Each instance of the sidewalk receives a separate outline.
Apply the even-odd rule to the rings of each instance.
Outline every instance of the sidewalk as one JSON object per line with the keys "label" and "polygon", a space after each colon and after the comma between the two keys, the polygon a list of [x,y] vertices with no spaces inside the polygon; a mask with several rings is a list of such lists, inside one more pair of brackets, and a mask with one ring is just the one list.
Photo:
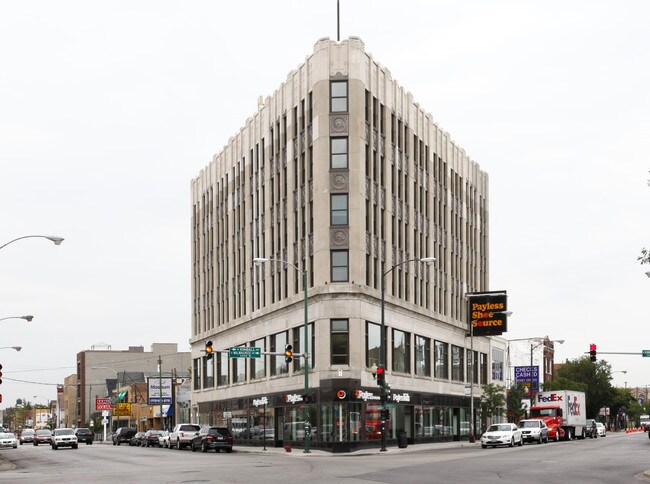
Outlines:
{"label": "sidewalk", "polygon": [[386,451],[382,452],[377,448],[365,448],[350,452],[338,453],[334,453],[316,448],[311,448],[309,453],[304,453],[304,448],[300,446],[291,447],[291,452],[287,452],[284,447],[271,447],[267,446],[265,451],[263,447],[243,446],[236,446],[234,451],[244,453],[273,454],[285,454],[289,456],[302,457],[340,457],[370,455],[384,455],[446,449],[455,448],[472,447],[480,445],[478,439],[476,443],[470,443],[466,441],[460,441],[433,443],[412,444],[405,448],[400,448],[395,445],[387,447]]}

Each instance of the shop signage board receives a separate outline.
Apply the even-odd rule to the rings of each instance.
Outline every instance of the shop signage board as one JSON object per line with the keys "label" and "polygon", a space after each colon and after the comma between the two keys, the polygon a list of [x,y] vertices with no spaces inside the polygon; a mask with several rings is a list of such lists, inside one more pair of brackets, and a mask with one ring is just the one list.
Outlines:
{"label": "shop signage board", "polygon": [[95,410],[97,411],[101,411],[110,410],[111,408],[111,399],[109,398],[96,398],[95,401]]}
{"label": "shop signage board", "polygon": [[172,397],[173,383],[171,377],[148,377],[148,405],[158,405],[160,404],[167,405],[172,405]]}
{"label": "shop signage board", "polygon": [[471,330],[474,336],[485,336],[500,335],[507,331],[507,295],[505,291],[490,291],[492,292],[472,293],[467,293]]}

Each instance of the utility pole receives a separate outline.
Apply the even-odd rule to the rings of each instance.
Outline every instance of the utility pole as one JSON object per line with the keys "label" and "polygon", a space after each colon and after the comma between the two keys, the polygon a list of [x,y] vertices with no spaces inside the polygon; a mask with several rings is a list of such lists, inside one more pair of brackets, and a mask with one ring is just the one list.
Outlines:
{"label": "utility pole", "polygon": [[158,358],[159,380],[159,393],[160,415],[160,430],[164,429],[163,428],[163,411],[162,388],[162,359],[160,354]]}

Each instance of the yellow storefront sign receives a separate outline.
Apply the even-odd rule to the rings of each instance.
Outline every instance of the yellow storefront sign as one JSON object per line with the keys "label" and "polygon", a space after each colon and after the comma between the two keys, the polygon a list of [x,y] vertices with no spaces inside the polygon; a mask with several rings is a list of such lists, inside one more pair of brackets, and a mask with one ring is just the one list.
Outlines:
{"label": "yellow storefront sign", "polygon": [[114,408],[113,409],[113,414],[114,416],[123,415],[130,415],[131,411],[131,404],[129,403],[118,403],[116,407]]}

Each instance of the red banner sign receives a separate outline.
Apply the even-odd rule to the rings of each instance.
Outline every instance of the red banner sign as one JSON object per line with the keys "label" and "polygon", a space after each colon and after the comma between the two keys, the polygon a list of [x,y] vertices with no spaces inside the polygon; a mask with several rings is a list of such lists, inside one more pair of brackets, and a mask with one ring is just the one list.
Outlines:
{"label": "red banner sign", "polygon": [[98,411],[107,410],[111,410],[111,402],[110,398],[96,398],[95,401],[95,410]]}

